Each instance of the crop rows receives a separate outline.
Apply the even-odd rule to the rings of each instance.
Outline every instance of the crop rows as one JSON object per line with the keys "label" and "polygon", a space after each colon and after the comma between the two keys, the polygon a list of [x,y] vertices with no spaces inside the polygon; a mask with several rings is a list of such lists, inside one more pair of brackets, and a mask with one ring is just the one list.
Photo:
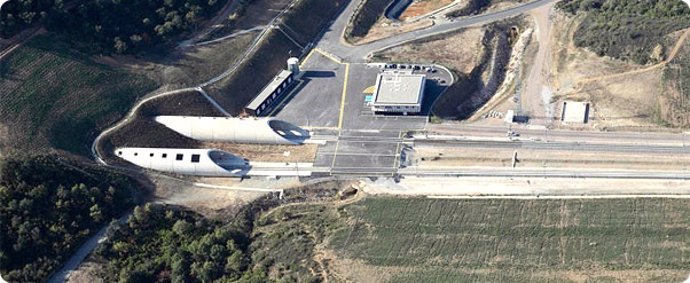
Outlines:
{"label": "crop rows", "polygon": [[13,140],[12,144],[21,148],[39,148],[49,146],[82,154],[88,151],[88,145],[99,129],[113,122],[123,115],[136,98],[154,89],[157,84],[146,77],[134,74],[122,69],[117,69],[94,62],[83,54],[73,51],[58,42],[52,36],[38,36],[16,50],[0,63],[0,122],[15,130],[9,133]]}
{"label": "crop rows", "polygon": [[690,201],[657,199],[597,200],[450,200],[370,198],[362,202],[346,207],[343,211],[354,220],[351,228],[339,232],[331,242],[332,247],[345,252],[349,257],[363,260],[371,265],[383,267],[407,267],[417,271],[399,275],[398,280],[405,281],[437,276],[440,281],[456,281],[455,277],[469,279],[478,276],[478,280],[501,281],[541,281],[531,275],[535,271],[556,272],[563,270],[578,271],[667,270],[676,275],[690,263],[690,239],[687,235],[690,227]]}

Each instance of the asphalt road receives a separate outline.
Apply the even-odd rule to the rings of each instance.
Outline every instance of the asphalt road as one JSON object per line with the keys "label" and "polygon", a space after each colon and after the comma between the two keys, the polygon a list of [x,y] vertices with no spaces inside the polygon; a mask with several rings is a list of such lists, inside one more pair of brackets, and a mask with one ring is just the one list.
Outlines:
{"label": "asphalt road", "polygon": [[370,53],[393,46],[402,44],[411,41],[457,30],[462,28],[469,27],[514,17],[547,4],[558,1],[559,0],[536,0],[531,2],[505,10],[468,17],[459,18],[449,22],[439,23],[428,28],[399,34],[395,36],[376,41],[366,44],[355,46],[350,45],[344,42],[342,36],[350,18],[359,1],[351,1],[345,9],[326,32],[317,46],[319,48],[337,56],[343,60],[349,62],[362,62]]}
{"label": "asphalt road", "polygon": [[617,144],[624,145],[629,144],[655,146],[686,146],[689,140],[690,134],[686,133],[652,132],[603,132],[554,130],[543,128],[531,128],[520,126],[513,126],[509,125],[497,127],[479,126],[472,126],[457,124],[429,124],[426,129],[429,134],[439,134],[455,136],[461,139],[472,140],[507,140],[507,131],[513,131],[519,135],[516,139],[524,141],[561,142],[586,143]]}
{"label": "asphalt road", "polygon": [[674,180],[690,180],[690,172],[684,171],[648,171],[626,170],[600,170],[564,169],[550,169],[546,170],[542,169],[505,169],[504,168],[468,168],[448,170],[440,169],[427,169],[407,168],[397,171],[402,176],[409,176],[464,177],[509,177],[518,178],[533,177],[544,178],[593,178],[616,179],[651,179]]}

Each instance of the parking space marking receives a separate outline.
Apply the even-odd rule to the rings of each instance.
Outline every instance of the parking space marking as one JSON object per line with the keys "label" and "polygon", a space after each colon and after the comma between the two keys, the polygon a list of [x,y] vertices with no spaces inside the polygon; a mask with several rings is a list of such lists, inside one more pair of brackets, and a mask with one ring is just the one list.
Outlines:
{"label": "parking space marking", "polygon": [[300,69],[302,69],[306,64],[309,60],[313,54],[315,52],[316,48],[312,48],[312,49],[301,63],[300,65]]}
{"label": "parking space marking", "polygon": [[343,61],[333,55],[326,52],[320,49],[316,48],[312,49],[319,53],[323,56],[339,64],[350,64],[348,63],[343,63]]}
{"label": "parking space marking", "polygon": [[338,128],[342,129],[344,114],[345,102],[347,94],[347,88],[349,73],[349,68],[350,64],[349,63],[345,63],[345,71],[343,87],[342,95],[341,100],[340,111],[339,115]]}

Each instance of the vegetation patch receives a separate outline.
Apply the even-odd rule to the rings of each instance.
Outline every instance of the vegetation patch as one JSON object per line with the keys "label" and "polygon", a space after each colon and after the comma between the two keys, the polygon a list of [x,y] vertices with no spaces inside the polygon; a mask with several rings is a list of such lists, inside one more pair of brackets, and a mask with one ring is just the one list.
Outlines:
{"label": "vegetation patch", "polygon": [[408,272],[399,272],[391,282],[418,282],[423,279],[439,282],[541,282],[567,281],[584,282],[589,279],[612,276],[617,279],[613,282],[647,281],[680,282],[687,277],[685,267],[689,263],[684,253],[690,246],[687,235],[690,213],[687,200],[662,199],[567,200],[466,200],[411,198],[366,198],[341,209],[349,217],[349,229],[339,230],[329,244],[339,254],[380,268],[405,267]]}
{"label": "vegetation patch", "polygon": [[313,258],[316,246],[338,226],[336,209],[331,205],[298,204],[307,201],[335,201],[336,192],[344,185],[339,182],[325,182],[285,191],[282,199],[276,194],[259,199],[221,219],[206,218],[194,212],[178,207],[153,204],[137,207],[125,224],[112,223],[108,230],[109,239],[97,249],[91,260],[105,264],[102,272],[99,276],[109,282],[323,282],[323,275],[314,270],[323,270]]}
{"label": "vegetation patch", "polygon": [[70,161],[54,156],[38,156],[34,157],[14,157],[3,161],[0,165],[0,250],[0,272],[5,280],[12,282],[42,282],[63,263],[80,244],[103,225],[112,219],[118,217],[142,198],[145,193],[136,181],[126,176],[90,167],[83,167]]}
{"label": "vegetation patch", "polygon": [[174,36],[184,32],[196,29],[202,20],[208,18],[223,6],[224,1],[210,0],[167,0],[89,1],[73,5],[60,0],[29,0],[25,1],[11,1],[3,9],[0,24],[1,35],[6,38],[13,35],[24,27],[39,21],[45,22],[47,28],[57,31],[69,38],[69,42],[73,42],[90,52],[101,53],[128,53],[152,47],[165,42]]}
{"label": "vegetation patch", "polygon": [[105,282],[211,282],[216,280],[233,281],[241,278],[247,264],[243,248],[247,241],[245,231],[232,225],[223,225],[219,221],[207,219],[200,215],[190,211],[175,207],[150,204],[137,207],[124,225],[111,225],[108,229],[108,240],[97,249],[95,255],[96,259],[108,262],[102,275]]}
{"label": "vegetation patch", "polygon": [[355,38],[360,38],[366,36],[370,30],[383,14],[386,8],[393,0],[363,0],[355,11],[350,20],[345,32],[345,38],[351,42]]}
{"label": "vegetation patch", "polygon": [[608,56],[618,59],[630,61],[640,64],[655,63],[664,60],[664,48],[665,37],[672,32],[690,27],[690,9],[683,1],[677,0],[672,1],[668,0],[634,1],[620,0],[568,0],[557,3],[558,8],[572,15],[582,13],[587,14],[575,33],[574,38],[575,46],[587,48],[601,56]]}
{"label": "vegetation patch", "polygon": [[664,68],[662,76],[663,88],[663,94],[660,99],[660,108],[657,114],[660,122],[669,126],[687,128],[690,124],[690,87],[690,42],[686,41],[675,58]]}
{"label": "vegetation patch", "polygon": [[11,141],[8,145],[33,150],[39,150],[51,147],[83,155],[88,155],[90,144],[99,130],[119,119],[128,110],[135,99],[155,89],[158,84],[142,75],[96,63],[83,54],[71,50],[52,36],[37,36],[0,61],[0,122],[8,126]]}

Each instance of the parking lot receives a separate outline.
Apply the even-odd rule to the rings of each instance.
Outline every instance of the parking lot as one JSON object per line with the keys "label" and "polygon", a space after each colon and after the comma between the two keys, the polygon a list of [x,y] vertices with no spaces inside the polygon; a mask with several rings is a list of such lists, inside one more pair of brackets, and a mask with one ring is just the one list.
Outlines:
{"label": "parking lot", "polygon": [[279,105],[275,106],[273,115],[282,120],[290,122],[296,125],[308,127],[337,127],[338,123],[343,84],[345,75],[345,66],[331,60],[324,56],[317,53],[313,53],[309,60],[304,62],[301,67],[304,73],[301,79],[288,96]]}
{"label": "parking lot", "polygon": [[424,99],[422,105],[422,113],[408,116],[375,114],[366,103],[365,97],[372,94],[366,92],[375,86],[377,75],[384,70],[384,64],[346,64],[319,52],[313,52],[302,65],[303,76],[287,97],[277,105],[273,106],[272,115],[280,119],[305,127],[322,127],[342,129],[369,130],[416,130],[423,129],[427,122],[430,109],[434,102],[445,89],[452,79],[450,74],[440,68],[433,68],[433,72],[424,70],[421,65],[401,64],[385,64],[390,69],[399,69],[403,67],[407,70],[417,67],[415,72],[427,74],[427,79]]}
{"label": "parking lot", "polygon": [[[386,175],[395,173],[399,162],[402,137],[407,130],[420,130],[426,126],[433,102],[441,95],[452,81],[452,75],[439,66],[404,64],[373,64],[360,63],[354,64],[342,63],[336,58],[317,50],[309,55],[301,65],[302,78],[286,97],[270,111],[272,116],[304,127],[329,131],[336,131],[337,140],[332,140],[319,147],[314,166],[331,167],[331,174],[356,174],[361,173]],[[374,113],[366,101],[366,96],[371,96],[376,83],[377,75],[384,70],[412,70],[416,73],[424,73],[427,77],[422,107],[422,113],[408,116],[390,114],[386,115]]]}

